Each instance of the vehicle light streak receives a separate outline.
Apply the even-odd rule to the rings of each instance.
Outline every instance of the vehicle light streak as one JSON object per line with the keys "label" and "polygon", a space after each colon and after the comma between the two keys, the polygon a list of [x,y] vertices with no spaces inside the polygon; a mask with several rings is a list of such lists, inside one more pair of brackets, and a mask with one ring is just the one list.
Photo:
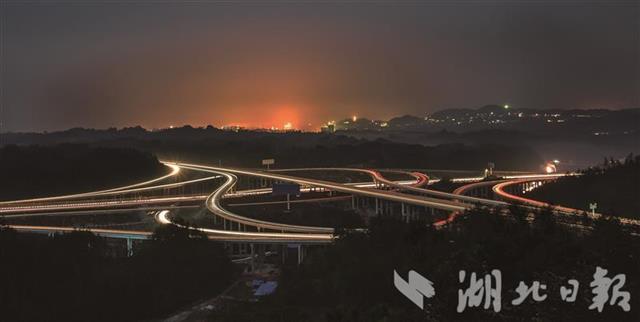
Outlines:
{"label": "vehicle light streak", "polygon": [[199,169],[203,171],[210,171],[214,173],[227,172],[267,178],[289,182],[293,182],[304,185],[319,187],[351,194],[383,199],[410,204],[433,207],[433,208],[447,210],[465,210],[467,207],[436,199],[412,195],[408,195],[391,191],[384,191],[372,189],[355,187],[321,180],[307,179],[257,171],[244,170],[233,168],[226,168],[214,167],[190,164],[180,164],[180,166],[189,169]]}
{"label": "vehicle light streak", "polygon": [[126,186],[104,190],[99,191],[75,194],[60,196],[38,198],[18,200],[0,202],[0,206],[13,204],[20,203],[29,203],[47,201],[62,200],[78,198],[83,197],[88,197],[101,194],[131,189],[152,184],[166,179],[177,175],[180,171],[180,167],[174,164],[166,163],[162,163],[166,166],[170,167],[172,171],[168,174],[154,179]]}
{"label": "vehicle light streak", "polygon": [[201,231],[209,234],[213,234],[225,236],[234,236],[248,238],[259,238],[282,239],[310,240],[325,241],[332,241],[334,237],[332,234],[318,234],[286,233],[249,232],[234,231],[191,227],[175,223],[168,218],[169,212],[168,210],[164,210],[157,213],[157,218],[160,223],[167,224],[172,224],[179,227]]}
{"label": "vehicle light streak", "polygon": [[[497,184],[492,188],[494,192],[502,198],[538,208],[551,208],[554,212],[566,215],[577,215],[581,213],[585,213],[593,219],[597,219],[603,216],[602,214],[596,213],[592,215],[591,213],[578,209],[561,206],[556,206],[543,202],[507,193],[505,190],[508,186],[515,185],[527,182],[532,180],[522,179],[524,180],[518,180],[502,182]],[[617,218],[621,223],[627,225],[640,225],[640,220],[637,220],[625,218]],[[548,180],[552,180],[550,177]]]}

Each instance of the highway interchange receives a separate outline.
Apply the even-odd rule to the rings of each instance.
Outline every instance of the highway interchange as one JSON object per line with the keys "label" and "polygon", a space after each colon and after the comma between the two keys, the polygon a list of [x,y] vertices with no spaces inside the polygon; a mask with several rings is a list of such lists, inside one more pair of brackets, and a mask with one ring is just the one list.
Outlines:
{"label": "highway interchange", "polygon": [[[255,219],[235,213],[223,206],[222,199],[258,194],[271,194],[271,188],[264,188],[234,191],[240,176],[278,182],[286,182],[299,184],[303,193],[312,189],[318,189],[346,194],[346,198],[368,198],[381,201],[401,204],[404,213],[405,206],[440,210],[450,214],[446,218],[432,223],[437,227],[444,225],[466,210],[477,206],[503,208],[515,203],[534,209],[550,207],[545,203],[506,192],[508,187],[532,182],[536,184],[555,179],[565,174],[551,174],[506,176],[496,181],[484,181],[479,177],[453,179],[466,184],[450,193],[429,189],[430,179],[427,174],[397,170],[379,170],[352,168],[308,168],[267,171],[171,162],[164,162],[170,170],[169,174],[147,181],[122,187],[70,195],[0,202],[0,216],[10,218],[45,215],[73,215],[106,213],[127,210],[153,210],[158,223],[178,225],[187,228],[200,230],[213,240],[234,242],[307,244],[330,243],[334,238],[334,228],[286,224]],[[206,208],[213,217],[223,223],[222,229],[186,227],[171,218],[172,209],[184,207],[202,207]],[[372,181],[360,183],[341,183],[290,175],[299,171],[360,173],[369,176]],[[219,179],[223,181],[211,193],[180,195],[143,197],[139,194],[167,190]],[[89,228],[87,230],[101,236],[132,239],[148,239],[152,235],[150,231]],[[20,225],[8,225],[19,231],[37,233],[53,233],[73,231],[73,227]],[[477,187],[490,187],[499,200],[464,195]],[[171,183],[157,184],[175,178],[183,171],[199,172],[205,177]],[[559,215],[575,215],[582,211],[565,207],[554,207],[553,211]],[[400,174],[414,179],[398,181],[388,180],[381,172]],[[637,220],[621,219],[622,224],[640,226]]]}

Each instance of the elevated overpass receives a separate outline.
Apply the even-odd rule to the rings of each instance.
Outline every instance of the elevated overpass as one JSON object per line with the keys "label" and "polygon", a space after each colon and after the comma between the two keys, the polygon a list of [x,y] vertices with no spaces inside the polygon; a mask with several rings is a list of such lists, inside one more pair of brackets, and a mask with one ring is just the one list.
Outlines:
{"label": "elevated overpass", "polygon": [[[456,215],[477,205],[493,207],[505,207],[516,201],[504,191],[504,187],[537,180],[552,180],[561,175],[529,175],[509,176],[498,182],[475,182],[457,189],[452,193],[423,188],[430,179],[425,174],[395,170],[384,170],[407,175],[414,179],[401,182],[389,180],[376,170],[349,168],[315,168],[287,169],[283,171],[352,171],[366,174],[372,178],[373,183],[340,183],[281,174],[277,171],[262,171],[184,163],[162,162],[173,170],[167,175],[134,185],[80,194],[4,202],[0,203],[0,215],[5,217],[14,216],[76,214],[118,211],[122,209],[134,209],[157,210],[157,220],[164,224],[177,224],[171,218],[169,210],[181,207],[206,207],[214,217],[222,220],[222,229],[186,227],[204,232],[210,239],[229,242],[322,244],[333,242],[333,228],[286,224],[260,220],[236,214],[222,207],[221,199],[250,195],[271,193],[270,187],[243,191],[233,191],[238,175],[267,179],[273,181],[291,182],[299,184],[307,191],[314,188],[341,192],[359,198],[370,198],[376,200],[376,213],[378,213],[378,201],[402,205],[402,216],[409,208],[436,209]],[[223,182],[211,193],[188,196],[172,196],[142,199],[109,199],[113,197],[179,187],[221,178]],[[86,229],[101,236],[144,239],[150,237],[150,232],[104,229]],[[184,170],[209,173],[206,177],[181,182],[148,186],[174,176]],[[464,194],[476,187],[494,187],[505,200],[495,200]],[[35,232],[56,232],[73,231],[73,227],[54,227],[19,225],[12,225],[16,230]],[[438,226],[455,219],[454,215],[434,224]],[[529,206],[537,208],[547,206],[530,202]],[[465,182],[472,181],[478,178],[458,178]]]}

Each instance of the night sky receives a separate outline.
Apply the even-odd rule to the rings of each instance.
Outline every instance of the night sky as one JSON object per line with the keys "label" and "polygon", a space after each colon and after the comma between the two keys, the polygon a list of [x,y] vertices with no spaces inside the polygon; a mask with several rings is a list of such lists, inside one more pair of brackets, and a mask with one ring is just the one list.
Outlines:
{"label": "night sky", "polygon": [[76,126],[101,128],[140,125],[149,128],[188,124],[220,126],[234,124],[252,127],[280,126],[291,121],[296,128],[315,129],[328,120],[357,115],[380,119],[406,114],[423,115],[444,108],[477,107],[493,103],[532,108],[640,108],[640,1],[421,1],[340,3],[335,1],[298,3],[226,2],[195,1],[180,4],[173,2],[75,1],[14,2],[2,0],[2,131],[31,131],[58,130]]}

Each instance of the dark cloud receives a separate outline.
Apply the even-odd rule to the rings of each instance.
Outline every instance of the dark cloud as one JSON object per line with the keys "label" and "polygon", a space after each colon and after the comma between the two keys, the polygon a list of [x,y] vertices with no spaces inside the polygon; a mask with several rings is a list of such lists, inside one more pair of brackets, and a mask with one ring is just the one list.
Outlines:
{"label": "dark cloud", "polygon": [[337,3],[276,4],[240,3],[104,3],[5,3],[2,12],[3,23],[2,96],[4,130],[44,130],[80,126],[102,127],[140,124],[149,127],[189,123],[196,125],[236,123],[261,126],[278,125],[285,121],[317,126],[320,122],[354,113],[380,119],[404,113],[421,114],[447,107],[472,107],[490,103],[505,103],[527,107],[580,108],[601,107],[620,108],[640,106],[640,42],[640,10],[638,2],[550,1],[484,2],[402,2],[398,4],[364,3],[349,4]]}

